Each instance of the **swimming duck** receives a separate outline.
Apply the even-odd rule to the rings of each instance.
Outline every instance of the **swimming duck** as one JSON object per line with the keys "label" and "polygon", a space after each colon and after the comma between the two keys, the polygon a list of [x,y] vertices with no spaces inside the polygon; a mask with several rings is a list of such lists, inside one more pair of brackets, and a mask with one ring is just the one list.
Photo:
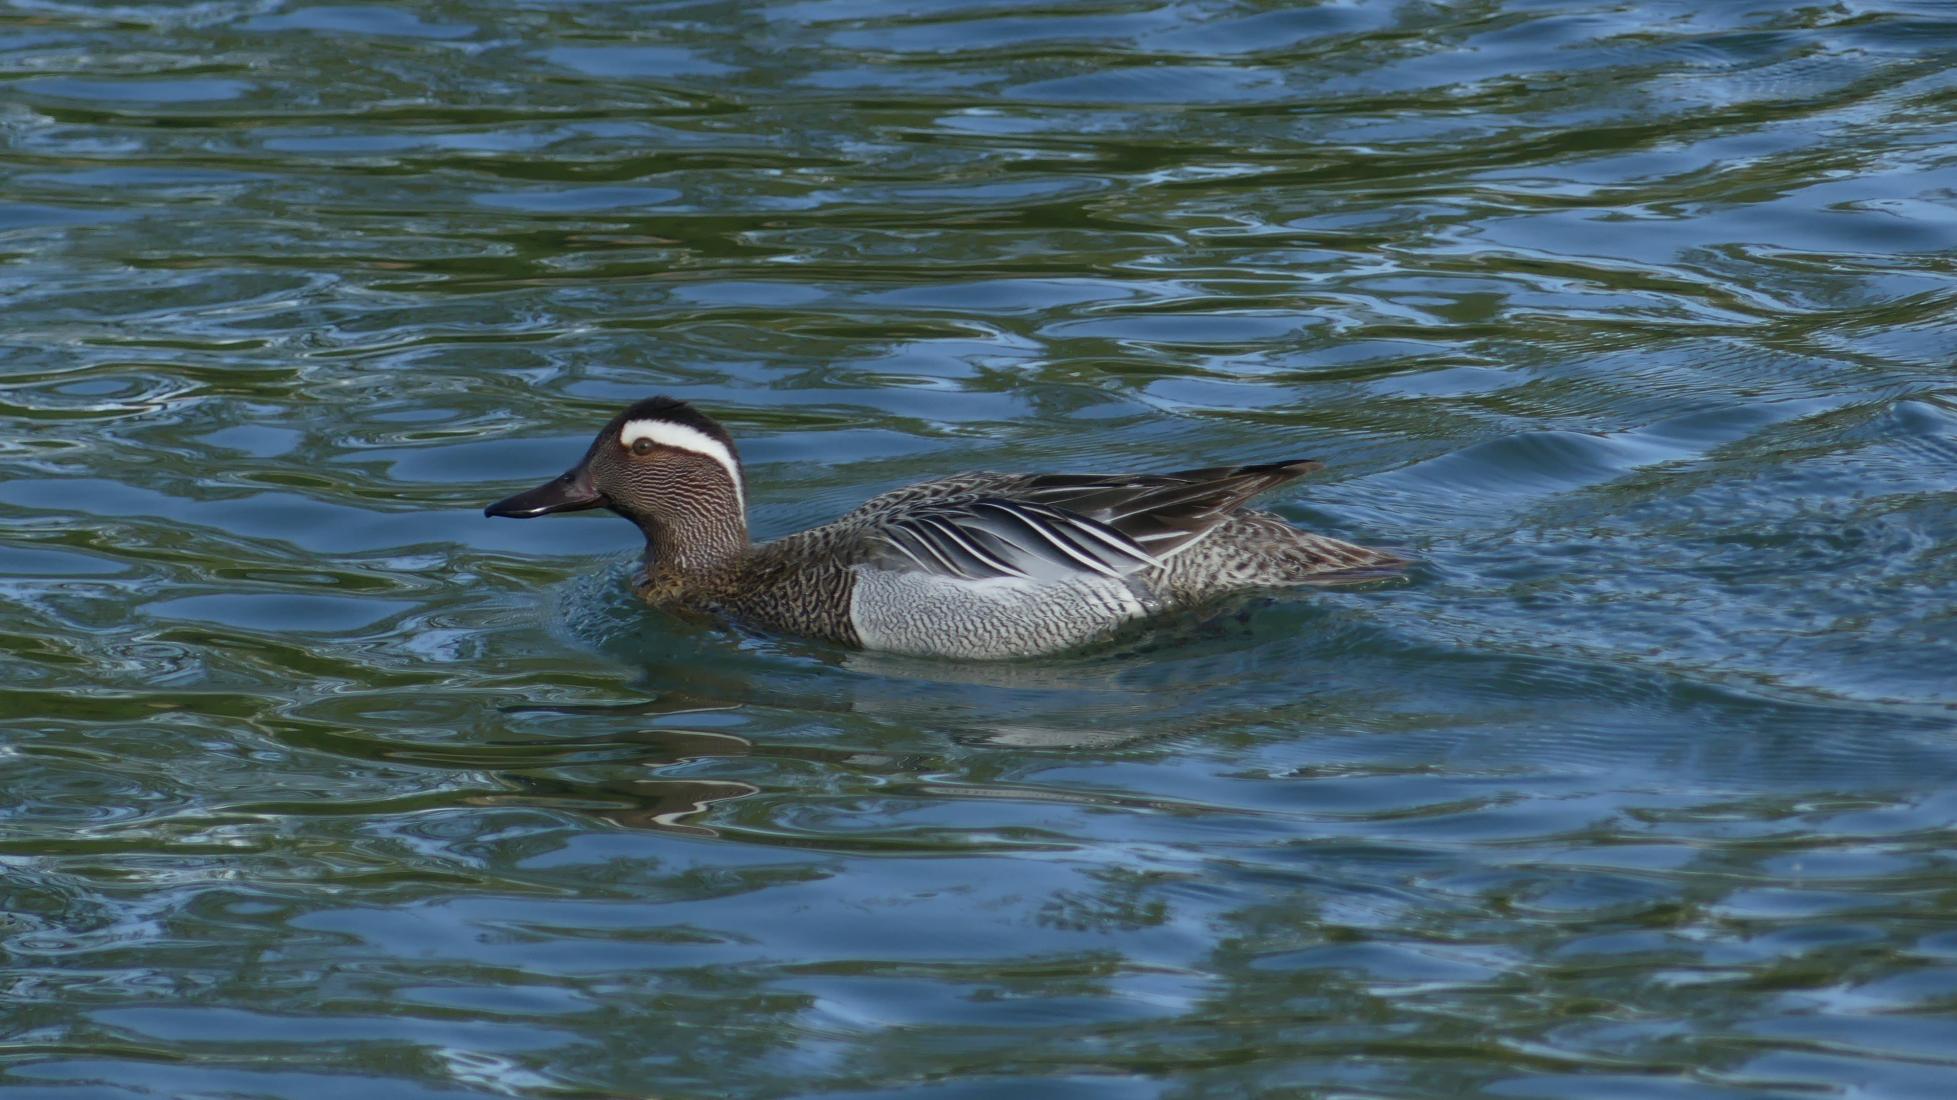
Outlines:
{"label": "swimming duck", "polygon": [[629,406],[606,424],[578,464],[552,481],[487,506],[486,516],[521,518],[604,506],[637,524],[647,541],[636,588],[652,605],[867,649],[952,658],[1013,658],[1052,653],[1101,638],[1125,622],[1237,591],[1361,582],[1399,573],[1408,563],[1397,555],[1297,529],[1272,513],[1242,508],[1251,497],[1322,468],[1309,460],[1126,475],[966,473],[888,491],[829,524],[756,546],[748,540],[744,470],[732,437],[710,417],[676,398],[656,397]]}

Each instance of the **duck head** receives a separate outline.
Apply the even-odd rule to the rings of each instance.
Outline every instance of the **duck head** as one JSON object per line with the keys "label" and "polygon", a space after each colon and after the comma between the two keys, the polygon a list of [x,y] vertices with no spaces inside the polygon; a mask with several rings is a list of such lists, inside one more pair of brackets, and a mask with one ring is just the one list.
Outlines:
{"label": "duck head", "polygon": [[648,559],[679,568],[704,567],[742,550],[747,544],[743,469],[732,439],[714,420],[682,401],[663,396],[641,401],[620,412],[601,430],[579,463],[558,477],[485,507],[485,516],[527,519],[548,514],[604,507],[634,522],[647,537]]}

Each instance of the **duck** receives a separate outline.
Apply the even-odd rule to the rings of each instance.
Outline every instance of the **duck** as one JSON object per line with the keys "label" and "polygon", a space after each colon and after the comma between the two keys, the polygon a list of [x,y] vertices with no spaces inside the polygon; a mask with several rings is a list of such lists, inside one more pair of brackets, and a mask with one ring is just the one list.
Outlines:
{"label": "duck", "polygon": [[851,647],[924,657],[980,660],[1036,657],[1089,646],[1129,623],[1242,592],[1354,584],[1400,575],[1410,563],[1402,556],[1300,529],[1273,513],[1244,507],[1253,497],[1323,468],[1315,459],[1210,467],[1165,473],[1099,474],[967,472],[897,488],[874,497],[831,523],[759,544],[749,538],[746,473],[734,440],[717,421],[683,400],[660,395],[631,404],[606,423],[578,463],[556,478],[486,506],[485,516],[522,519],[602,507],[632,521],[645,537],[644,560],[631,583],[646,603],[684,616]]}

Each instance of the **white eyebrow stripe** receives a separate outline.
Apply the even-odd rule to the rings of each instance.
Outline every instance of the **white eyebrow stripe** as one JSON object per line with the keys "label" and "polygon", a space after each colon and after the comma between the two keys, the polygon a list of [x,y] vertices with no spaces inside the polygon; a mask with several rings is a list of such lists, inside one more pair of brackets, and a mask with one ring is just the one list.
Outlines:
{"label": "white eyebrow stripe", "polygon": [[620,432],[620,443],[628,449],[641,439],[649,439],[655,444],[700,454],[719,463],[726,472],[734,490],[738,506],[745,520],[745,500],[739,464],[730,448],[720,440],[691,426],[663,420],[641,419],[626,421]]}

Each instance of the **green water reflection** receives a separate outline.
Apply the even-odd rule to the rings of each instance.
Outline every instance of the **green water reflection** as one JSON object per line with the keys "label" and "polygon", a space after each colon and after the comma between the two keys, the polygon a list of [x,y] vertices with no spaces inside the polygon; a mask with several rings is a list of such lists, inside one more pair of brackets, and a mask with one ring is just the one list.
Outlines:
{"label": "green water reflection", "polygon": [[[1957,325],[1957,14],[1939,0],[1196,3],[483,3],[95,5],[36,1],[0,11],[0,656],[0,1086],[43,1096],[1065,1096],[1944,1097],[1957,1091],[1957,909],[1948,856],[1957,828]],[[890,486],[963,468],[1122,470],[1321,456],[1328,473],[1271,503],[1299,523],[1421,557],[1406,585],[1229,607],[1141,632],[1105,651],[1036,664],[963,667],[735,636],[646,614],[622,588],[636,535],[607,516],[499,525],[480,504],[560,469],[617,406],[658,391],[701,402],[739,436],[762,534],[813,525]]]}

